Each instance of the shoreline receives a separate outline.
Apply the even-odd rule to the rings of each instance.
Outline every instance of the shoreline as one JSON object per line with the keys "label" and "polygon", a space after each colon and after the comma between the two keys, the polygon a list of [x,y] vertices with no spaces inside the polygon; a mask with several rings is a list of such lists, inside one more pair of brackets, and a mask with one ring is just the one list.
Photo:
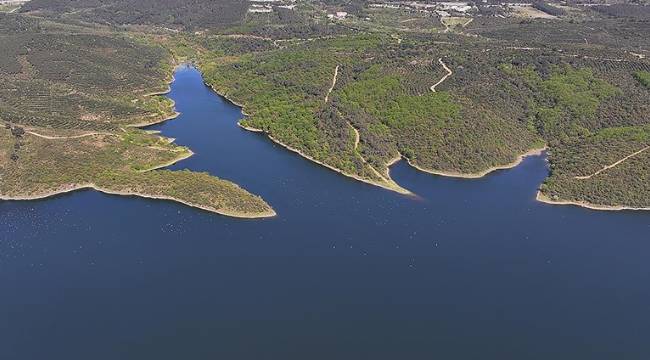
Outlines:
{"label": "shoreline", "polygon": [[183,63],[178,63],[172,56],[172,60],[170,64],[174,66],[173,67],[170,75],[167,79],[166,83],[167,87],[165,90],[155,91],[150,93],[146,93],[142,96],[148,97],[155,96],[159,96],[166,95],[171,92],[171,85],[175,80],[175,79],[174,75],[178,68],[179,68],[185,64]]}
{"label": "shoreline", "polygon": [[163,164],[156,165],[150,168],[141,170],[136,170],[139,172],[147,172],[164,168],[175,164],[183,160],[187,159],[191,157],[195,154],[194,152],[188,149],[188,152]]}
{"label": "shoreline", "polygon": [[385,175],[387,178],[391,178],[390,173],[390,169],[393,165],[402,160],[403,160],[403,158],[402,154],[398,152],[396,156],[388,161],[386,165]]}
{"label": "shoreline", "polygon": [[[212,91],[219,96],[223,98],[240,109],[242,115],[247,116],[251,116],[244,110],[244,105],[234,100],[230,97],[224,92],[221,92],[217,89],[213,85],[208,83],[204,80],[203,82],[205,86],[209,88]],[[250,131],[256,132],[264,132],[263,130],[250,128],[250,130],[248,128],[244,128]],[[199,68],[197,66],[197,69],[201,72],[202,76],[203,74]]]}
{"label": "shoreline", "polygon": [[644,207],[636,207],[604,205],[599,205],[581,201],[557,200],[552,200],[538,189],[535,200],[545,204],[561,206],[564,205],[568,205],[575,206],[597,211],[627,211],[625,210],[634,211],[650,211],[650,207],[642,208]]}
{"label": "shoreline", "polygon": [[165,195],[156,195],[130,191],[117,191],[101,188],[92,183],[87,184],[78,184],[66,186],[59,190],[55,190],[36,195],[22,196],[10,196],[0,195],[0,200],[5,201],[25,201],[40,200],[85,189],[91,189],[106,194],[124,196],[132,196],[158,200],[167,200],[183,204],[183,205],[226,216],[241,218],[247,218],[252,219],[274,217],[278,215],[269,205],[269,211],[257,213],[248,213],[231,210],[218,209],[208,206],[194,203]]}
{"label": "shoreline", "polygon": [[157,125],[176,118],[181,115],[181,113],[176,111],[173,114],[169,115],[162,119],[154,120],[153,120],[149,122],[145,122],[125,125],[125,127],[141,128],[141,129],[155,125]]}
{"label": "shoreline", "polygon": [[[168,86],[166,90],[164,90],[148,93],[141,95],[145,97],[161,96],[166,95],[171,92],[171,88],[170,84],[174,81],[174,79],[172,75],[172,79],[168,81]],[[175,68],[174,71],[176,71]]]}
{"label": "shoreline", "polygon": [[[151,126],[160,124],[167,121],[172,120],[176,118],[182,114],[176,110],[176,104],[174,99],[167,97],[171,102],[171,106],[173,113],[161,119],[138,123],[125,125],[127,127],[143,128]],[[164,96],[171,92],[171,85],[175,80],[175,72],[181,67],[185,65],[184,63],[177,63],[173,68],[170,76],[166,82],[167,86],[166,90],[158,91],[144,94],[143,97],[147,97]]]}
{"label": "shoreline", "polygon": [[454,178],[471,179],[480,179],[496,171],[511,169],[521,164],[526,157],[533,156],[539,156],[547,149],[546,145],[542,148],[531,149],[524,153],[517,156],[515,160],[509,163],[502,165],[497,165],[477,173],[465,173],[446,171],[431,170],[423,168],[415,164],[409,159],[401,155],[407,162],[411,166],[420,171],[434,175]]}
{"label": "shoreline", "polygon": [[372,185],[380,187],[384,189],[396,192],[403,195],[412,196],[416,195],[394,182],[395,186],[364,179],[356,175],[347,173],[341,170],[317,160],[297,149],[283,143],[261,129],[253,128],[242,125],[238,121],[237,125],[241,128],[245,130],[258,133],[262,133],[273,142],[282,147],[301,156],[302,157],[335,172],[347,177]]}

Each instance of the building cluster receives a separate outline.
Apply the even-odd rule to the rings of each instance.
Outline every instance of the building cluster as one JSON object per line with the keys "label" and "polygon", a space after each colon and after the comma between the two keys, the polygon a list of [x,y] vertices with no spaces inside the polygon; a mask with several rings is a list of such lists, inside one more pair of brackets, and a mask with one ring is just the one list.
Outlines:
{"label": "building cluster", "polygon": [[270,13],[278,8],[292,10],[296,7],[295,0],[250,0],[251,5],[249,6],[248,13]]}
{"label": "building cluster", "polygon": [[476,8],[468,2],[429,2],[407,1],[384,1],[382,2],[376,2],[369,4],[369,7],[374,8],[400,9],[425,13],[432,13],[445,14],[445,16],[449,16],[452,14],[464,14]]}
{"label": "building cluster", "polygon": [[339,20],[344,19],[347,17],[348,13],[343,11],[338,11],[335,13],[331,13],[327,14],[327,17],[331,20]]}

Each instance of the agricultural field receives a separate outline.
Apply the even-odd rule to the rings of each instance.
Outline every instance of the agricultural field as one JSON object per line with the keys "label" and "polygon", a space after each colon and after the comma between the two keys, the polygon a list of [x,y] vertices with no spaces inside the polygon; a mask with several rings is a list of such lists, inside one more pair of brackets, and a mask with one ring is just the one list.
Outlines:
{"label": "agricultural field", "polygon": [[24,5],[20,12],[40,16],[67,21],[105,24],[114,25],[147,25],[191,30],[209,27],[224,27],[237,24],[242,20],[249,5],[248,1],[230,0],[222,0],[218,1],[202,0],[185,1],[179,0],[112,0],[104,1],[92,0],[86,1],[64,0],[33,0]]}

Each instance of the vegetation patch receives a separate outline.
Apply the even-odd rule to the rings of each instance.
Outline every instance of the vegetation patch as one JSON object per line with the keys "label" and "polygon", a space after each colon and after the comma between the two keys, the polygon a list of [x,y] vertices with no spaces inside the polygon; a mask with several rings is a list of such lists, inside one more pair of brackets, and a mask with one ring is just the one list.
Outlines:
{"label": "vegetation patch", "polygon": [[[548,77],[544,80],[531,66],[516,71],[517,75],[523,78],[532,91],[533,95],[529,101],[530,113],[536,126],[542,135],[550,140],[566,140],[571,137],[588,134],[591,130],[587,124],[595,117],[599,108],[604,100],[620,94],[619,90],[614,86],[596,77],[591,69],[587,68],[577,69],[565,64],[561,66],[552,66]],[[502,67],[504,71],[512,73],[512,68]]]}
{"label": "vegetation patch", "polygon": [[639,71],[634,74],[635,78],[639,81],[639,83],[645,87],[650,89],[650,72],[646,71]]}

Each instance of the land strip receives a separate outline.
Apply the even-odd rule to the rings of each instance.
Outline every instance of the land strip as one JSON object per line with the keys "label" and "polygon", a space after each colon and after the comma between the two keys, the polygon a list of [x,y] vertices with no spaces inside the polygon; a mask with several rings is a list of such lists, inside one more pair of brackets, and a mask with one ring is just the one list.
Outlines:
{"label": "land strip", "polygon": [[402,155],[411,166],[423,172],[435,175],[450,177],[469,179],[476,179],[481,178],[495,171],[510,169],[518,166],[527,156],[540,156],[548,147],[544,147],[542,148],[532,149],[520,155],[513,161],[507,164],[494,166],[477,173],[465,173],[445,171],[433,170],[424,168],[415,164],[406,157]]}
{"label": "land strip", "polygon": [[164,195],[157,195],[134,191],[121,191],[113,190],[101,187],[93,183],[69,185],[56,190],[28,196],[8,196],[0,194],[0,200],[7,201],[23,201],[43,199],[83,189],[90,189],[111,195],[130,196],[134,196],[151,199],[164,200],[172,201],[183,204],[187,206],[227,216],[242,218],[263,218],[276,216],[278,214],[271,208],[262,212],[246,212],[229,209],[218,208],[180,199],[176,197]]}
{"label": "land strip", "polygon": [[554,200],[545,195],[539,190],[536,195],[536,200],[543,203],[551,205],[572,205],[589,209],[593,210],[604,211],[622,211],[626,210],[635,211],[650,211],[650,207],[638,207],[618,206],[604,205],[592,204],[587,202],[581,201]]}

